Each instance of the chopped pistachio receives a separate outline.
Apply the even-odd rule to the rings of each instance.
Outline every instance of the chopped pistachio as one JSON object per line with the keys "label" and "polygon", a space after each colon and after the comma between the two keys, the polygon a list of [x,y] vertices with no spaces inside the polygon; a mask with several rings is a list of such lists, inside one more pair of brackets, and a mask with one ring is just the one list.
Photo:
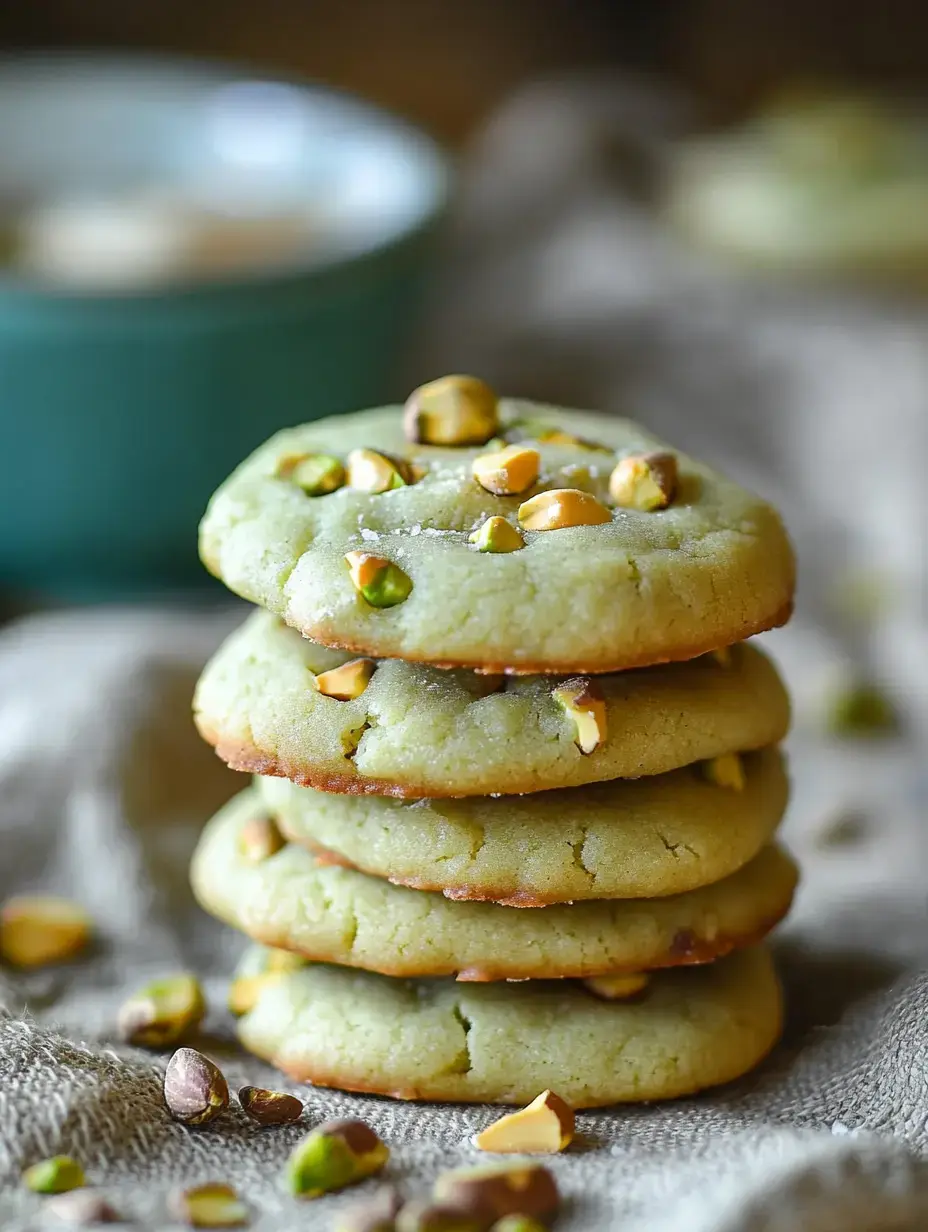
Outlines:
{"label": "chopped pistachio", "polygon": [[842,737],[883,737],[896,733],[899,729],[899,716],[889,695],[872,683],[854,681],[835,691],[829,700],[827,727],[832,734]]}
{"label": "chopped pistachio", "polygon": [[486,1232],[488,1226],[487,1219],[480,1212],[463,1206],[420,1200],[416,1200],[405,1205],[400,1211],[395,1223],[396,1232]]}
{"label": "chopped pistachio", "polygon": [[127,1001],[120,1009],[117,1026],[120,1036],[127,1042],[140,1047],[159,1048],[171,1046],[197,1027],[205,1015],[206,1006],[201,987],[197,979],[189,974],[179,974],[151,982]]}
{"label": "chopped pistachio", "polygon": [[391,561],[361,551],[351,551],[344,556],[349,566],[351,580],[356,589],[371,606],[379,608],[389,608],[405,601],[413,587],[412,581],[404,571]]}
{"label": "chopped pistachio", "polygon": [[61,898],[46,896],[19,896],[7,900],[0,911],[0,958],[9,964],[24,968],[40,967],[68,960],[80,954],[88,945],[92,931],[92,922],[86,912],[77,904]]}
{"label": "chopped pistachio", "polygon": [[315,676],[314,681],[317,692],[340,701],[353,700],[363,693],[370,681],[376,668],[376,662],[368,658],[358,658]]}
{"label": "chopped pistachio", "polygon": [[122,1218],[100,1194],[91,1189],[79,1188],[50,1198],[43,1206],[43,1214],[50,1214],[59,1221],[72,1227],[86,1227],[123,1222]]}
{"label": "chopped pistachio", "polygon": [[299,1120],[303,1113],[304,1107],[299,1099],[289,1094],[252,1086],[244,1086],[239,1091],[238,1096],[242,1109],[253,1119],[263,1125],[275,1125],[289,1123]]}
{"label": "chopped pistachio", "polygon": [[45,1194],[57,1194],[80,1188],[85,1185],[85,1178],[83,1169],[79,1163],[69,1156],[58,1155],[36,1163],[25,1170],[23,1174],[24,1183],[32,1191]]}
{"label": "chopped pistachio", "polygon": [[352,1119],[325,1123],[317,1127],[294,1148],[287,1165],[287,1179],[290,1190],[295,1196],[311,1199],[356,1183],[382,1170],[389,1156],[389,1149],[363,1121]]}
{"label": "chopped pistachio", "polygon": [[610,974],[586,978],[582,982],[589,991],[599,998],[605,1000],[621,1000],[635,996],[645,988],[649,982],[649,976],[647,972],[624,973]]}
{"label": "chopped pistachio", "polygon": [[552,691],[554,699],[572,721],[574,726],[574,740],[583,755],[589,755],[606,739],[607,729],[606,705],[598,686],[588,677],[576,677],[564,681]]}
{"label": "chopped pistachio", "polygon": [[375,494],[379,494],[390,490],[407,486],[409,473],[402,462],[385,454],[369,449],[356,449],[349,453],[347,461],[347,482],[350,487]]}
{"label": "chopped pistachio", "polygon": [[442,446],[465,446],[482,445],[498,431],[498,398],[490,386],[478,378],[462,375],[450,375],[425,384],[413,391],[406,403],[404,414],[404,428],[407,439],[413,442]]}
{"label": "chopped pistachio", "polygon": [[620,460],[610,476],[609,489],[611,498],[619,506],[649,512],[667,507],[675,497],[678,481],[676,457],[672,453],[655,453],[628,456]]}
{"label": "chopped pistachio", "polygon": [[475,1136],[475,1145],[481,1150],[497,1153],[557,1153],[565,1149],[573,1139],[575,1124],[574,1112],[559,1095],[546,1089],[524,1108],[504,1116]]}
{"label": "chopped pistachio", "polygon": [[495,495],[508,496],[523,493],[537,481],[540,469],[540,456],[537,450],[521,444],[513,444],[498,452],[479,455],[472,460],[472,475],[482,487]]}
{"label": "chopped pistachio", "polygon": [[193,1187],[175,1194],[171,1204],[176,1218],[194,1228],[232,1228],[246,1226],[249,1221],[248,1210],[233,1187],[225,1183],[212,1182]]}
{"label": "chopped pistachio", "polygon": [[518,511],[518,521],[525,531],[550,531],[583,525],[596,525],[608,523],[612,520],[611,512],[591,494],[579,489],[563,488],[544,491],[522,503]]}
{"label": "chopped pistachio", "polygon": [[524,539],[519,530],[511,525],[505,517],[493,516],[484,521],[481,526],[469,536],[469,542],[475,545],[479,552],[496,553],[509,553],[524,548]]}
{"label": "chopped pistachio", "polygon": [[435,1183],[433,1193],[437,1201],[472,1209],[486,1215],[490,1223],[516,1213],[547,1221],[556,1215],[559,1205],[559,1194],[552,1172],[540,1164],[530,1162],[518,1165],[500,1166],[492,1165],[454,1170],[441,1175]]}
{"label": "chopped pistachio", "polygon": [[239,848],[244,857],[253,864],[262,862],[282,849],[286,844],[274,819],[266,815],[259,815],[249,818],[244,824],[239,835]]}
{"label": "chopped pistachio", "polygon": [[745,789],[746,779],[743,764],[739,755],[735,753],[726,753],[707,760],[701,763],[703,776],[710,782],[717,786],[741,792]]}
{"label": "chopped pistachio", "polygon": [[287,478],[307,495],[315,497],[330,494],[345,484],[345,470],[340,460],[335,456],[324,454],[303,454],[299,455],[289,455],[281,459],[276,472],[278,477]]}

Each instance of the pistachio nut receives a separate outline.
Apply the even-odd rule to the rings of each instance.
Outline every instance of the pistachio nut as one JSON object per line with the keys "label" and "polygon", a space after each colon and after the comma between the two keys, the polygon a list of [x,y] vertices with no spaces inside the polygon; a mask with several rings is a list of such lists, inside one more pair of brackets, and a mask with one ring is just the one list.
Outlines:
{"label": "pistachio nut", "polygon": [[61,1223],[74,1227],[86,1227],[123,1222],[122,1218],[104,1198],[94,1190],[79,1188],[51,1198],[42,1206],[43,1214],[50,1214]]}
{"label": "pistachio nut", "polygon": [[124,1003],[119,1012],[117,1026],[121,1039],[139,1047],[160,1048],[173,1045],[199,1025],[206,1013],[205,1001],[199,981],[191,974],[179,974],[152,982]]}
{"label": "pistachio nut", "polygon": [[643,990],[649,982],[649,974],[644,972],[610,974],[586,978],[582,982],[588,991],[602,1000],[620,1000],[633,997]]}
{"label": "pistachio nut", "polygon": [[491,1223],[510,1215],[519,1214],[546,1221],[554,1217],[559,1207],[559,1195],[554,1176],[546,1167],[536,1163],[525,1163],[520,1165],[499,1166],[493,1165],[455,1170],[439,1176],[432,1191],[436,1200],[474,1210],[486,1215]]}
{"label": "pistachio nut", "polygon": [[299,1120],[303,1113],[305,1107],[298,1098],[289,1094],[252,1086],[246,1086],[239,1089],[238,1096],[242,1108],[249,1117],[263,1125],[275,1125],[289,1123]]}
{"label": "pistachio nut", "polygon": [[646,454],[631,455],[621,459],[612,472],[609,481],[609,492],[612,499],[618,506],[649,512],[665,508],[672,502],[676,493],[678,479],[676,455],[670,453],[655,452]]}
{"label": "pistachio nut", "polygon": [[550,531],[585,525],[597,525],[610,522],[612,518],[610,511],[591,494],[580,489],[562,488],[548,490],[540,493],[521,504],[518,511],[518,521],[523,529],[529,531]]}
{"label": "pistachio nut", "polygon": [[742,760],[737,753],[726,753],[701,762],[702,775],[710,782],[717,786],[741,792],[745,789],[746,781]]}
{"label": "pistachio nut", "polygon": [[556,1153],[565,1149],[573,1139],[575,1122],[573,1111],[559,1095],[546,1089],[524,1108],[504,1116],[475,1136],[475,1145],[481,1150],[497,1153]]}
{"label": "pistachio nut", "polygon": [[246,952],[238,966],[230,986],[228,997],[228,1008],[234,1014],[239,1016],[253,1009],[262,991],[267,987],[279,981],[282,974],[306,966],[306,960],[300,955],[271,947],[253,946]]}
{"label": "pistachio nut", "polygon": [[351,450],[347,459],[347,482],[350,487],[374,494],[379,494],[390,490],[407,486],[411,476],[405,463],[389,455],[365,448]]}
{"label": "pistachio nut", "polygon": [[478,455],[472,461],[472,474],[479,484],[486,490],[496,495],[503,496],[517,495],[527,490],[537,481],[540,469],[540,455],[537,450],[522,444],[512,444],[497,452]]}
{"label": "pistachio nut", "polygon": [[282,973],[268,972],[262,975],[252,976],[236,976],[231,982],[227,999],[228,1010],[235,1016],[242,1016],[254,1009],[261,995],[266,989],[275,984],[281,982]]}
{"label": "pistachio nut", "polygon": [[163,1088],[165,1102],[174,1119],[190,1126],[206,1125],[229,1106],[229,1090],[223,1074],[213,1062],[195,1049],[184,1047],[176,1050],[169,1061],[165,1072]]}
{"label": "pistachio nut", "polygon": [[388,608],[403,602],[409,595],[413,587],[412,581],[404,571],[391,561],[360,551],[351,551],[344,556],[348,564],[352,583],[361,596],[373,607]]}
{"label": "pistachio nut", "polygon": [[371,1199],[351,1206],[337,1214],[333,1232],[395,1232],[395,1220],[403,1205],[403,1201],[397,1189],[391,1186],[382,1186]]}
{"label": "pistachio nut", "polygon": [[253,863],[260,863],[282,849],[286,844],[274,819],[267,815],[258,815],[248,819],[242,827],[238,840],[239,850],[246,860]]}
{"label": "pistachio nut", "polygon": [[609,447],[556,428],[547,428],[538,433],[536,439],[541,443],[552,444],[562,446],[568,446],[596,452],[612,452]]}
{"label": "pistachio nut", "polygon": [[86,912],[77,904],[61,898],[46,896],[19,896],[8,899],[0,910],[0,959],[14,966],[25,968],[39,967],[65,961],[78,955],[87,947],[92,933],[92,922]]}
{"label": "pistachio nut", "polygon": [[317,1127],[294,1148],[287,1165],[287,1179],[290,1190],[295,1196],[311,1199],[356,1183],[382,1170],[389,1156],[389,1149],[363,1120],[350,1119],[327,1122]]}
{"label": "pistachio nut", "polygon": [[711,657],[717,665],[725,669],[731,668],[733,661],[733,657],[731,647],[723,647],[710,652]]}
{"label": "pistachio nut", "polygon": [[315,676],[314,681],[317,691],[325,696],[341,701],[353,700],[361,695],[369,683],[376,668],[376,662],[368,658],[358,658]]}
{"label": "pistachio nut", "polygon": [[493,1224],[491,1232],[547,1232],[546,1226],[535,1219],[524,1215],[510,1215]]}
{"label": "pistachio nut", "polygon": [[499,425],[497,396],[490,386],[478,378],[464,375],[450,375],[425,384],[413,391],[406,403],[404,413],[404,428],[407,439],[413,442],[441,446],[465,446],[482,445],[497,432]]}
{"label": "pistachio nut", "polygon": [[286,456],[279,461],[276,473],[277,477],[288,479],[308,496],[319,496],[329,494],[344,486],[346,479],[345,467],[336,456],[325,454],[300,454]]}
{"label": "pistachio nut", "polygon": [[835,690],[828,700],[827,727],[831,734],[841,737],[883,737],[897,733],[900,725],[899,716],[890,696],[876,685],[862,681],[853,681]]}
{"label": "pistachio nut", "polygon": [[477,551],[492,553],[509,553],[524,547],[524,539],[520,531],[502,516],[492,516],[482,523],[482,525],[469,536],[469,542],[477,547]]}
{"label": "pistachio nut", "polygon": [[211,1182],[174,1193],[171,1202],[172,1214],[180,1221],[193,1228],[232,1228],[245,1226],[250,1222],[247,1208],[231,1185],[219,1182]]}
{"label": "pistachio nut", "polygon": [[49,1194],[57,1194],[80,1188],[85,1185],[85,1178],[83,1169],[79,1163],[69,1156],[59,1155],[38,1162],[23,1171],[23,1180],[28,1189],[38,1193]]}
{"label": "pistachio nut", "polygon": [[487,1232],[488,1224],[486,1216],[475,1210],[456,1205],[425,1200],[416,1200],[403,1206],[395,1222],[395,1232]]}
{"label": "pistachio nut", "polygon": [[598,686],[588,677],[576,677],[564,681],[552,691],[554,699],[572,721],[574,728],[574,742],[584,756],[590,754],[606,739],[607,731],[606,705]]}

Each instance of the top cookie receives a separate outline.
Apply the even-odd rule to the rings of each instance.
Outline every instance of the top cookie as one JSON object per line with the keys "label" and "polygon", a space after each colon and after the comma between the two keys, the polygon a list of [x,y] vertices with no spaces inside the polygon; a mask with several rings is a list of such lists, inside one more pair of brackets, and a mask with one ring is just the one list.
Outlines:
{"label": "top cookie", "polygon": [[683,454],[669,454],[658,440],[628,421],[496,397],[480,383],[451,377],[414,395],[411,436],[492,440],[485,444],[439,445],[407,440],[400,406],[335,417],[279,433],[242,464],[213,497],[201,527],[201,555],[208,568],[237,593],[268,608],[316,642],[381,657],[513,672],[604,672],[687,658],[731,644],[784,621],[790,613],[794,575],[792,552],[776,512],[759,499]]}

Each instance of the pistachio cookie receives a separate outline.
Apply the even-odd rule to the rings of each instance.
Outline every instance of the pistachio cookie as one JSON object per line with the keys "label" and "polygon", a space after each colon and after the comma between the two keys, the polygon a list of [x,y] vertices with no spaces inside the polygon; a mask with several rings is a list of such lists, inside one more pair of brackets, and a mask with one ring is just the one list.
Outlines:
{"label": "pistachio cookie", "polygon": [[503,399],[475,378],[449,377],[416,391],[407,404],[322,420],[279,433],[240,466],[213,497],[201,527],[201,555],[208,568],[238,594],[282,616],[287,623],[320,643],[379,657],[515,672],[596,673],[683,659],[734,643],[789,618],[795,573],[792,552],[777,514],[761,500],[625,420]]}
{"label": "pistachio cookie", "polygon": [[679,664],[590,678],[496,677],[388,660],[357,660],[319,646],[264,612],[254,614],[231,636],[204,671],[194,701],[195,718],[201,733],[234,768],[283,777],[329,792],[371,793],[403,797],[480,795],[530,792],[665,772],[696,761],[775,744],[785,735],[789,720],[789,700],[773,665],[759,650],[749,646]]}
{"label": "pistachio cookie", "polygon": [[727,786],[710,780],[711,768],[701,763],[660,776],[501,798],[403,801],[384,797],[335,795],[302,788],[280,778],[257,778],[255,790],[287,838],[309,848],[317,857],[417,889],[443,892],[447,898],[492,901],[511,906],[532,907],[587,899],[651,897],[681,893],[717,881],[740,868],[770,840],[785,810],[789,788],[780,752],[770,749],[741,758],[742,777]]}
{"label": "pistachio cookie", "polygon": [[191,874],[195,896],[206,910],[260,943],[300,954],[315,961],[340,963],[394,976],[451,975],[470,981],[586,976],[708,961],[763,937],[788,910],[797,879],[794,862],[777,847],[768,847],[740,870],[716,884],[677,895],[654,899],[598,901],[525,910],[479,902],[451,902],[442,895],[399,887],[351,869],[318,864],[309,852],[296,845],[254,844],[251,837],[255,819],[263,815],[255,792],[247,790],[225,807],[207,826],[194,857]]}
{"label": "pistachio cookie", "polygon": [[679,1097],[734,1079],[755,1066],[771,1049],[781,1032],[782,998],[770,958],[763,948],[752,948],[703,967],[659,973],[631,1000],[600,1000],[581,982],[464,985],[448,980],[401,981],[331,966],[311,965],[265,983],[252,1010],[238,1024],[243,1045],[299,1081],[408,1099],[525,1104],[544,1089],[554,1089],[574,1108]]}

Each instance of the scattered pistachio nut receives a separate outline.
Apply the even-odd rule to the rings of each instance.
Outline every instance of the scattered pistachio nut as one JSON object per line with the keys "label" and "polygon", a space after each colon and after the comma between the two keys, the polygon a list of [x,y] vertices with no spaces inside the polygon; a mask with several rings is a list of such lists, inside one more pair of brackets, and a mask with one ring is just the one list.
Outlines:
{"label": "scattered pistachio nut", "polygon": [[534,1218],[523,1215],[510,1215],[495,1223],[492,1227],[491,1232],[547,1232],[546,1226]]}
{"label": "scattered pistachio nut", "polygon": [[243,856],[252,863],[260,863],[282,849],[286,843],[274,819],[267,815],[258,815],[247,819],[239,835],[239,848]]}
{"label": "scattered pistachio nut", "polygon": [[368,1125],[361,1120],[350,1119],[326,1122],[316,1128],[294,1148],[287,1165],[287,1179],[290,1190],[295,1196],[311,1199],[359,1182],[383,1169],[389,1156],[388,1148]]}
{"label": "scattered pistachio nut", "polygon": [[165,1102],[174,1119],[190,1126],[200,1126],[209,1123],[229,1106],[229,1091],[224,1075],[213,1062],[195,1049],[184,1047],[176,1050],[169,1061],[165,1072],[163,1089]]}
{"label": "scattered pistachio nut", "polygon": [[379,608],[389,608],[405,601],[413,587],[412,581],[404,571],[391,561],[360,551],[351,551],[344,556],[349,566],[351,580],[356,589],[371,606]]}
{"label": "scattered pistachio nut", "polygon": [[277,477],[288,479],[308,496],[318,496],[330,494],[345,485],[346,478],[345,468],[337,457],[325,454],[299,454],[285,456],[278,464],[276,473]]}
{"label": "scattered pistachio nut", "polygon": [[538,433],[536,440],[542,443],[573,447],[591,451],[604,452],[612,452],[609,447],[556,428],[547,428]]}
{"label": "scattered pistachio nut", "polygon": [[403,1206],[395,1222],[395,1232],[487,1232],[488,1226],[487,1218],[478,1211],[461,1206],[425,1200],[416,1200]]}
{"label": "scattered pistachio nut", "polygon": [[500,496],[509,496],[523,493],[537,481],[540,469],[540,455],[537,450],[522,444],[513,444],[497,452],[478,455],[472,461],[472,475],[485,490]]}
{"label": "scattered pistachio nut", "polygon": [[490,553],[508,553],[524,548],[524,539],[520,531],[502,516],[492,516],[482,523],[482,525],[469,536],[469,542],[477,547],[478,551]]}
{"label": "scattered pistachio nut", "polygon": [[726,753],[707,760],[701,763],[702,774],[710,782],[720,787],[740,792],[744,790],[746,783],[746,779],[742,761],[738,753]]}
{"label": "scattered pistachio nut", "polygon": [[127,1042],[137,1046],[157,1049],[172,1046],[199,1025],[205,1015],[206,1005],[201,986],[195,977],[187,973],[163,978],[152,982],[129,999],[120,1009],[117,1024],[120,1037]]}
{"label": "scattered pistachio nut", "polygon": [[394,1186],[382,1186],[372,1198],[344,1209],[336,1217],[332,1232],[395,1232],[395,1219],[404,1205],[399,1191]]}
{"label": "scattered pistachio nut", "polygon": [[263,1125],[277,1125],[295,1122],[301,1118],[305,1105],[297,1098],[287,1093],[247,1085],[239,1090],[238,1097],[242,1108],[249,1117]]}
{"label": "scattered pistachio nut", "polygon": [[598,525],[610,522],[612,518],[610,511],[591,494],[580,489],[562,488],[548,490],[540,493],[521,504],[518,511],[518,520],[523,529],[529,531],[550,531],[585,525]]}
{"label": "scattered pistachio nut", "polygon": [[499,425],[497,394],[480,378],[463,375],[450,375],[420,386],[408,397],[404,412],[404,427],[406,438],[412,442],[441,446],[465,446],[482,445],[497,432]]}
{"label": "scattered pistachio nut", "polygon": [[535,1163],[525,1163],[520,1165],[500,1166],[493,1165],[455,1170],[444,1174],[436,1181],[433,1192],[437,1201],[472,1209],[486,1215],[491,1222],[513,1215],[519,1214],[546,1221],[551,1219],[558,1212],[559,1196],[554,1176],[545,1166]]}
{"label": "scattered pistachio nut", "polygon": [[836,690],[829,699],[827,726],[832,735],[843,737],[883,737],[896,733],[899,729],[899,716],[891,699],[881,688],[866,682],[853,682]]}
{"label": "scattered pistachio nut", "polygon": [[650,977],[647,972],[634,972],[630,973],[620,973],[589,977],[582,981],[587,990],[600,999],[609,1001],[626,999],[635,996],[647,986]]}
{"label": "scattered pistachio nut", "polygon": [[389,455],[365,448],[351,450],[347,459],[347,482],[350,487],[375,494],[407,486],[411,475],[405,463]]}
{"label": "scattered pistachio nut", "polygon": [[171,1201],[172,1213],[176,1219],[194,1228],[232,1228],[245,1226],[250,1222],[247,1208],[231,1185],[219,1182],[203,1184],[175,1193]]}
{"label": "scattered pistachio nut", "polygon": [[62,1223],[75,1227],[88,1227],[97,1225],[123,1222],[121,1217],[102,1195],[91,1189],[80,1188],[51,1198],[42,1206],[43,1214],[50,1214]]}
{"label": "scattered pistachio nut", "polygon": [[589,755],[606,739],[607,731],[606,704],[598,686],[588,677],[576,677],[564,681],[553,690],[553,697],[573,722],[575,730],[574,741],[582,754]]}
{"label": "scattered pistachio nut", "polygon": [[630,455],[620,460],[610,475],[609,492],[612,499],[618,506],[649,512],[665,508],[671,503],[676,494],[678,478],[676,456],[665,451],[638,455]]}
{"label": "scattered pistachio nut", "polygon": [[497,1153],[535,1153],[554,1154],[566,1149],[573,1139],[575,1124],[574,1112],[562,1098],[550,1090],[545,1090],[524,1108],[504,1116],[475,1136],[475,1145],[481,1150]]}
{"label": "scattered pistachio nut", "polygon": [[47,896],[17,896],[6,901],[0,911],[0,959],[14,966],[25,968],[33,968],[57,963],[73,958],[87,948],[92,932],[92,922],[86,912],[78,905],[68,900]]}
{"label": "scattered pistachio nut", "polygon": [[85,1178],[82,1166],[70,1156],[59,1155],[38,1162],[25,1170],[23,1174],[24,1183],[32,1191],[44,1194],[59,1194],[85,1186]]}
{"label": "scattered pistachio nut", "polygon": [[363,693],[370,681],[376,668],[376,662],[368,658],[358,658],[315,676],[314,680],[316,688],[320,694],[341,701],[353,700]]}

